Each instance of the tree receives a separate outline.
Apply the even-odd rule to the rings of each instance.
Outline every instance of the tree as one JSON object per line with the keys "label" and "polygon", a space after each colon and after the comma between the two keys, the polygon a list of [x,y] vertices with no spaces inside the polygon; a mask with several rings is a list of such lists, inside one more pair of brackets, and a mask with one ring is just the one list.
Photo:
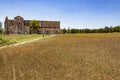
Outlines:
{"label": "tree", "polygon": [[115,32],[120,32],[120,26],[115,26],[114,29]]}
{"label": "tree", "polygon": [[68,27],[68,33],[70,33],[70,27]]}
{"label": "tree", "polygon": [[63,31],[63,34],[67,33],[67,30],[65,28],[61,31]]}
{"label": "tree", "polygon": [[105,26],[104,29],[105,34],[106,33],[110,32],[110,30],[108,26]]}
{"label": "tree", "polygon": [[35,31],[36,29],[38,34],[39,32],[38,28],[40,27],[39,22],[35,20],[31,20],[30,23],[30,27]]}
{"label": "tree", "polygon": [[79,33],[79,29],[76,29],[76,33]]}
{"label": "tree", "polygon": [[2,22],[0,22],[0,34],[2,34],[3,33]]}
{"label": "tree", "polygon": [[114,29],[111,25],[110,27],[110,31],[111,33],[114,32]]}
{"label": "tree", "polygon": [[97,29],[93,29],[92,28],[91,33],[97,33]]}
{"label": "tree", "polygon": [[85,31],[85,33],[90,33],[91,30],[86,28]]}
{"label": "tree", "polygon": [[76,29],[71,29],[71,33],[76,33]]}
{"label": "tree", "polygon": [[98,33],[104,33],[104,29],[102,28],[98,29],[97,28]]}

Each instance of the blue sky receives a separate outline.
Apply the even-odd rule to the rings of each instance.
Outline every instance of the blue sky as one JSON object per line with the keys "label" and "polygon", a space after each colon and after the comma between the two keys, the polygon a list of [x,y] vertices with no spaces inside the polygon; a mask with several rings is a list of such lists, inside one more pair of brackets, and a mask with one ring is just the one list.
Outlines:
{"label": "blue sky", "polygon": [[69,28],[67,27],[74,28],[100,28],[106,26],[113,26],[120,25],[120,0],[0,0],[0,21],[4,22],[4,18],[7,16],[11,19],[12,19],[16,16],[19,15],[23,17],[25,18],[23,19],[28,19],[45,20],[53,20],[61,21],[61,28]]}

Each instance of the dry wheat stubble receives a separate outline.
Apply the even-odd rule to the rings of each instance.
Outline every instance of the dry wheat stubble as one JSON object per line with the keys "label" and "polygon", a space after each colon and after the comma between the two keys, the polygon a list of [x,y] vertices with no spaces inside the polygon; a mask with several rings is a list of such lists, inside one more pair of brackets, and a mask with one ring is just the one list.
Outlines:
{"label": "dry wheat stubble", "polygon": [[120,34],[93,34],[83,34],[85,35],[79,34],[66,34],[64,35],[58,35],[49,39],[47,39],[35,42],[25,44],[14,47],[10,47],[5,49],[0,50],[0,79],[3,80],[119,80],[120,78],[120,58],[119,60],[120,54],[120,46],[119,48],[120,42],[119,44],[120,38]]}

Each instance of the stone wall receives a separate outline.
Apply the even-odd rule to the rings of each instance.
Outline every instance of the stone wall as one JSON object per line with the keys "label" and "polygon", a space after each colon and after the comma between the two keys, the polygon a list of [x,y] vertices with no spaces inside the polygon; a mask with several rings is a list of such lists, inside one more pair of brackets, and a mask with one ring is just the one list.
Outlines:
{"label": "stone wall", "polygon": [[4,23],[6,33],[11,34],[15,34],[13,33],[20,34],[24,34],[25,32],[28,33],[46,33],[53,34],[60,33],[60,22],[58,21],[39,21],[39,26],[40,26],[38,30],[35,30],[30,28],[30,24],[29,24],[31,20],[23,20],[25,19],[20,16],[17,16],[13,18],[15,19],[13,20],[8,19],[8,17],[5,18],[5,22]]}

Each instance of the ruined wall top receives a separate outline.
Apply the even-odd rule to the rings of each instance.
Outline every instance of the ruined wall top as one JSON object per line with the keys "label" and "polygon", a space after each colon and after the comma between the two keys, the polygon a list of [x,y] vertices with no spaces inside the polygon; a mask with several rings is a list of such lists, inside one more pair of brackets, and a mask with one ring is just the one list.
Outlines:
{"label": "ruined wall top", "polygon": [[24,18],[20,16],[16,16],[15,18],[14,16],[14,19],[19,20],[24,20]]}
{"label": "ruined wall top", "polygon": [[8,16],[6,16],[5,21],[9,20],[8,19]]}

